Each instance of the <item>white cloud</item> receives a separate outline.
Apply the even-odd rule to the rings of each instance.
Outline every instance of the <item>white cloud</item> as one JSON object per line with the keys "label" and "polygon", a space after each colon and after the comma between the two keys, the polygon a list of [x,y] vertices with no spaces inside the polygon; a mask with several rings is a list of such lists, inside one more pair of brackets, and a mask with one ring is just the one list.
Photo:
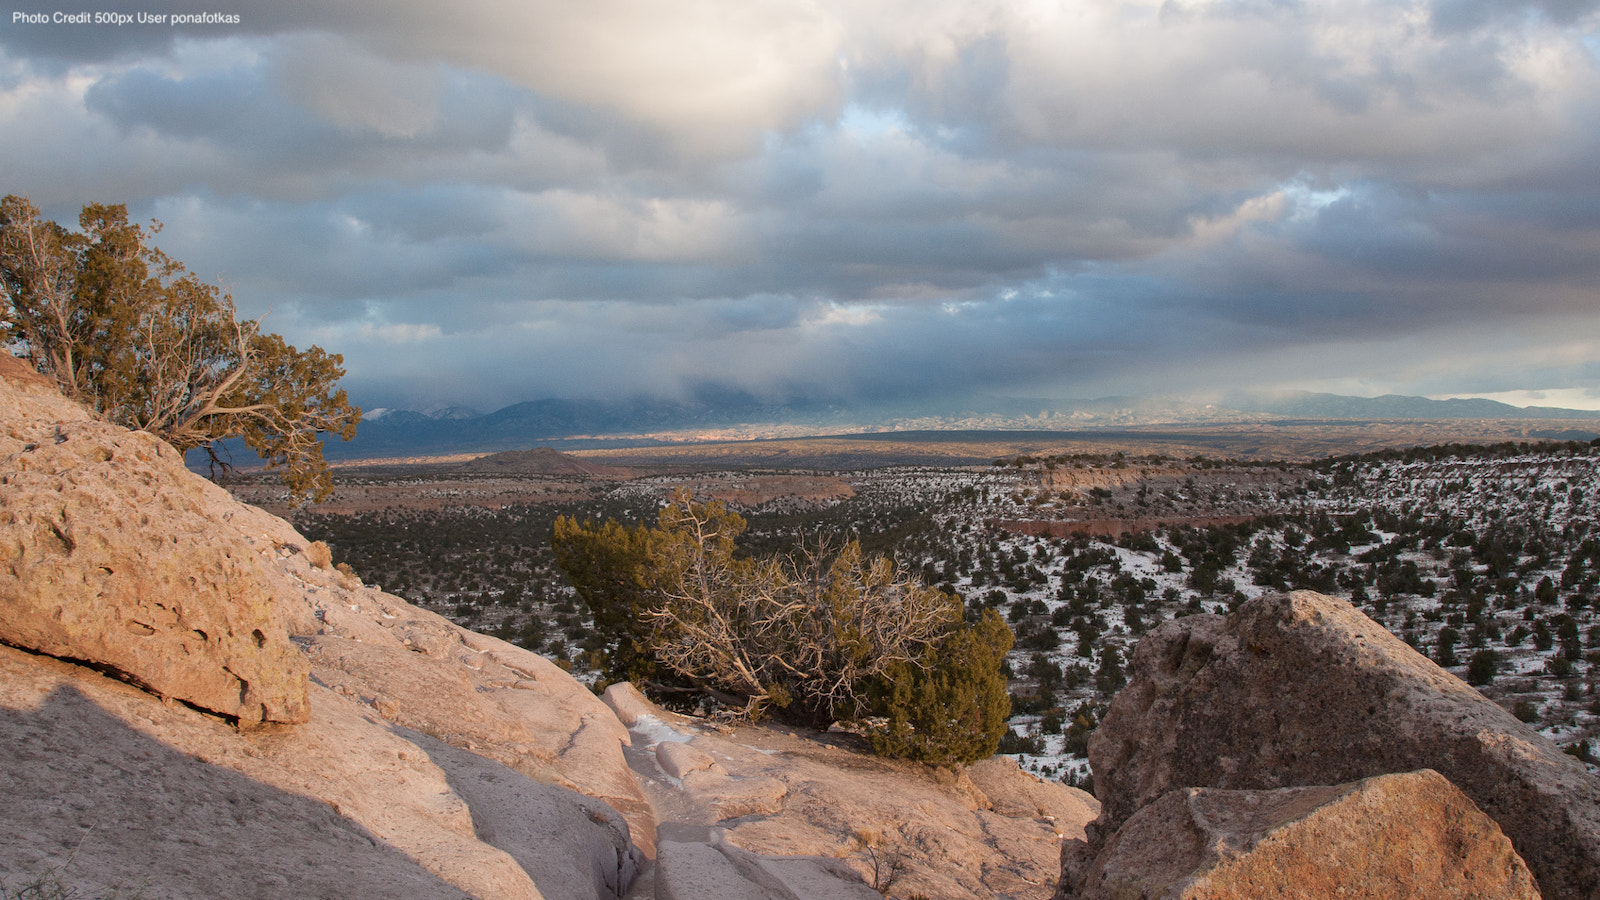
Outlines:
{"label": "white cloud", "polygon": [[712,262],[725,258],[738,242],[738,215],[725,201],[704,199],[629,196],[610,193],[553,190],[530,195],[519,195],[508,202],[506,227],[510,239],[531,256],[573,259],[657,262]]}
{"label": "white cloud", "polygon": [[442,6],[434,3],[387,4],[349,3],[348,9],[374,12],[360,22],[357,32],[379,50],[406,59],[442,59],[456,65],[481,68],[553,100],[598,110],[643,126],[666,140],[670,154],[692,158],[748,152],[756,147],[763,132],[790,130],[811,117],[832,114],[842,102],[841,28],[824,10],[808,2],[729,3],[701,0],[664,4],[643,0],[595,0],[581,4],[512,4],[488,0],[467,0]]}

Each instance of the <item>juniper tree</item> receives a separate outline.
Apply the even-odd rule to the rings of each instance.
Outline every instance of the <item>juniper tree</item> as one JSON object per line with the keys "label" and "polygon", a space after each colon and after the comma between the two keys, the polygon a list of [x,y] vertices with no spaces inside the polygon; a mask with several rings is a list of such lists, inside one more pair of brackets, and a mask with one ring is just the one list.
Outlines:
{"label": "juniper tree", "polygon": [[353,437],[360,412],[335,385],[343,375],[342,358],[314,346],[303,352],[261,329],[259,320],[238,320],[231,296],[203,281],[149,243],[160,223],[146,229],[129,222],[124,205],[85,205],[75,232],[47,219],[25,198],[10,195],[0,201],[0,343],[59,384],[64,393],[112,422],[157,435],[181,451],[202,448],[216,464],[218,442],[236,437],[278,470],[296,498],[322,499],[332,488],[318,433]]}
{"label": "juniper tree", "polygon": [[1000,668],[1013,640],[1010,630],[991,610],[968,622],[959,598],[922,583],[916,575],[883,558],[868,558],[853,541],[831,553],[820,549],[800,556],[739,557],[734,550],[745,521],[719,503],[697,503],[680,491],[651,528],[559,519],[552,534],[557,558],[612,644],[606,667],[612,678],[666,670],[738,703],[751,715],[769,712],[793,723],[821,726],[838,719],[877,715],[890,719],[890,730],[879,751],[933,760],[966,760],[994,752],[1009,705]]}

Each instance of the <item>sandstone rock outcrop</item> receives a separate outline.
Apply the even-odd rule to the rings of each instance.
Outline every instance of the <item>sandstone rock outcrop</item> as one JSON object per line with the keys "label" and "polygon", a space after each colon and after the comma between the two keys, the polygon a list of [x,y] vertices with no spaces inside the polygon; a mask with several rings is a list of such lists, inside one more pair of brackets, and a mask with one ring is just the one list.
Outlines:
{"label": "sandstone rock outcrop", "polygon": [[218,532],[214,511],[234,503],[224,491],[186,472],[181,455],[159,439],[99,422],[47,386],[12,378],[0,394],[0,617],[0,642],[101,667],[152,691],[248,723],[298,723],[308,718],[306,661],[289,641],[281,611],[289,599],[276,590],[259,557],[245,550],[228,531]]}
{"label": "sandstone rock outcrop", "polygon": [[[522,898],[542,897],[532,878],[506,853],[475,838],[473,812],[422,748],[405,739],[360,703],[314,686],[310,722],[291,728],[240,731],[185,706],[165,704],[136,688],[101,676],[89,669],[0,646],[0,791],[1,873],[10,888],[51,871],[76,896],[100,896],[102,891],[187,900],[234,897]],[[575,835],[566,850],[573,857],[580,843],[610,841],[599,827],[593,835]]]}
{"label": "sandstone rock outcrop", "polygon": [[1016,760],[1009,756],[996,756],[970,765],[967,772],[972,782],[987,797],[992,812],[1014,818],[1038,818],[1061,824],[1062,833],[1079,834],[1086,815],[1098,815],[1099,805],[1087,792],[1054,782],[1047,782],[1022,770]]}
{"label": "sandstone rock outcrop", "polygon": [[310,569],[302,575],[325,580],[310,596],[322,633],[301,637],[317,682],[367,705],[390,722],[489,758],[534,779],[596,797],[624,815],[641,856],[652,856],[656,821],[622,752],[628,731],[596,696],[549,660],[494,638],[465,631],[440,617],[373,589],[345,587],[332,574]]}
{"label": "sandstone rock outcrop", "polygon": [[98,422],[36,379],[13,377],[0,358],[0,638],[28,652],[0,645],[0,833],[0,883],[16,891],[35,877],[80,896],[119,886],[148,896],[187,897],[592,898],[625,893],[642,860],[627,820],[602,799],[610,791],[629,804],[648,844],[655,822],[621,752],[627,729],[585,687],[545,659],[456,626],[329,567],[328,555],[288,525],[184,470],[177,453],[157,440]]}
{"label": "sandstone rock outcrop", "polygon": [[1345,602],[1309,591],[1250,600],[1229,616],[1196,615],[1168,622],[1142,639],[1130,662],[1131,682],[1119,693],[1089,746],[1102,811],[1093,831],[1091,854],[1137,812],[1172,789],[1196,787],[1254,789],[1341,784],[1377,775],[1433,768],[1458,787],[1503,830],[1535,876],[1546,898],[1600,898],[1600,781],[1508,713],[1432,663]]}
{"label": "sandstone rock outcrop", "polygon": [[1249,900],[1267,897],[1303,900],[1337,897],[1353,900],[1468,900],[1473,897],[1536,900],[1540,895],[1528,870],[1498,827],[1438,772],[1426,771],[1378,776],[1348,785],[1252,791],[1196,788],[1173,790],[1137,812],[1109,837],[1076,896],[1083,900]]}

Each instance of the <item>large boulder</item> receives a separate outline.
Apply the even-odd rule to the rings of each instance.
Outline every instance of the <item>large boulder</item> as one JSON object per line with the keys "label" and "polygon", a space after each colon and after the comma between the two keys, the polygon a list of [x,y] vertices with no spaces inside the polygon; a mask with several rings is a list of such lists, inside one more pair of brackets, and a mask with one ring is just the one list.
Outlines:
{"label": "large boulder", "polygon": [[1175,789],[1140,810],[1110,837],[1076,895],[1079,900],[1254,900],[1258,898],[1344,898],[1348,900],[1466,900],[1480,898],[1538,900],[1540,895],[1528,870],[1500,829],[1438,772],[1426,771],[1380,776],[1341,786],[1248,791],[1202,788]]}
{"label": "large boulder", "polygon": [[1431,662],[1344,601],[1309,591],[1253,599],[1228,616],[1196,615],[1165,623],[1140,642],[1130,663],[1131,682],[1117,696],[1088,748],[1103,812],[1091,830],[1091,853],[1139,810],[1176,788],[1271,789],[1292,786],[1340,784],[1382,774],[1435,768],[1503,828],[1549,898],[1600,898],[1600,780],[1495,704]]}
{"label": "large boulder", "polygon": [[0,599],[0,642],[98,667],[153,692],[233,719],[245,726],[263,722],[302,723],[309,717],[307,661],[290,641],[282,611],[288,603],[257,554],[240,545],[229,529],[218,530],[218,512],[236,505],[224,491],[185,471],[181,454],[155,437],[102,423],[46,386],[17,374],[13,358],[0,378]]}

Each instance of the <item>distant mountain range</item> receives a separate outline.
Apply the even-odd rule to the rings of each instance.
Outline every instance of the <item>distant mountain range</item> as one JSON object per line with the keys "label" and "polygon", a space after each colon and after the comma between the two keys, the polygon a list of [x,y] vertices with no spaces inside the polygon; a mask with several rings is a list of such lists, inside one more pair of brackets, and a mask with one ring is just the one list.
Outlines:
{"label": "distant mountain range", "polygon": [[886,431],[1078,430],[1100,428],[1283,420],[1444,419],[1556,419],[1600,421],[1600,411],[1515,406],[1486,399],[1433,400],[1421,397],[1392,395],[1368,398],[1302,391],[1229,395],[1214,403],[1155,398],[1103,398],[1076,402],[987,397],[955,409],[864,410],[836,404],[771,403],[738,394],[686,401],[638,400],[607,402],[550,399],[520,403],[485,414],[455,406],[423,412],[404,410],[371,410],[352,442],[329,441],[325,451],[329,459],[362,459],[519,450],[539,444],[576,448]]}
{"label": "distant mountain range", "polygon": [[602,442],[614,446],[619,437],[634,435],[648,443],[650,434],[725,427],[750,423],[803,421],[806,425],[820,426],[844,420],[817,410],[739,400],[730,402],[637,400],[608,402],[549,399],[515,404],[486,414],[464,415],[455,406],[444,416],[405,410],[383,410],[381,415],[364,417],[355,439],[347,443],[333,441],[325,443],[325,455],[331,459],[370,458],[524,449],[538,443],[558,442],[568,449]]}
{"label": "distant mountain range", "polygon": [[1567,409],[1548,407],[1520,407],[1482,398],[1435,400],[1416,396],[1390,395],[1368,398],[1299,391],[1268,394],[1237,394],[1224,398],[1223,405],[1240,411],[1290,417],[1355,419],[1600,419],[1600,411]]}

